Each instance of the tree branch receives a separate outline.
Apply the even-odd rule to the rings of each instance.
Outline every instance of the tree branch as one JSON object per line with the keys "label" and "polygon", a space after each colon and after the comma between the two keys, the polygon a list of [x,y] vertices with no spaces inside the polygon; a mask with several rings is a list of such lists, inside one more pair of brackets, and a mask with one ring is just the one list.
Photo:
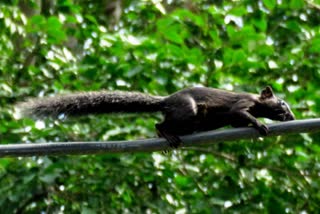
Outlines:
{"label": "tree branch", "polygon": [[309,0],[305,0],[305,1],[308,5],[309,6],[318,10],[320,10],[320,5],[313,2]]}
{"label": "tree branch", "polygon": [[[12,157],[29,156],[52,155],[81,154],[115,153],[130,152],[141,152],[162,151],[171,149],[166,141],[160,137],[155,139],[151,139],[130,141],[119,141],[99,142],[95,141],[91,142],[62,142],[52,143],[18,144],[0,145],[0,157],[10,156]],[[183,143],[183,147],[189,147],[201,145],[208,145],[224,141],[235,141],[243,139],[254,139],[262,137],[254,128],[246,127],[248,128],[239,128],[223,130],[209,131],[181,137]],[[305,132],[311,132],[320,131],[320,118],[315,119],[310,119],[290,121],[288,122],[276,123],[268,125],[270,132],[268,136],[274,136]]]}

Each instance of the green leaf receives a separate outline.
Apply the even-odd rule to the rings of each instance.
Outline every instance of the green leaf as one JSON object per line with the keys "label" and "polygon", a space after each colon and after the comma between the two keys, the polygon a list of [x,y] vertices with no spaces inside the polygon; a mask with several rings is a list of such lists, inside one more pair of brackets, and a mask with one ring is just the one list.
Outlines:
{"label": "green leaf", "polygon": [[243,16],[247,14],[247,9],[244,7],[238,6],[240,7],[234,7],[229,11],[229,15],[230,14],[240,17]]}
{"label": "green leaf", "polygon": [[265,32],[267,29],[268,24],[267,23],[266,19],[262,18],[258,19],[254,19],[253,22],[253,23],[260,31]]}
{"label": "green leaf", "polygon": [[30,19],[28,19],[28,28],[27,28],[29,32],[31,32],[35,33],[47,29],[45,28],[46,26],[46,22],[47,24],[45,17],[41,15],[35,15]]}
{"label": "green leaf", "polygon": [[276,0],[263,0],[264,5],[270,10],[273,10],[275,7],[277,3]]}
{"label": "green leaf", "polygon": [[290,8],[292,9],[299,10],[297,9],[302,9],[304,6],[305,2],[302,0],[290,0]]}
{"label": "green leaf", "polygon": [[293,31],[299,33],[297,32],[301,32],[301,28],[299,23],[298,22],[293,20],[290,20],[286,22],[286,24],[287,28]]}
{"label": "green leaf", "polygon": [[56,44],[60,43],[65,40],[66,36],[65,33],[62,28],[62,25],[58,18],[54,17],[50,17],[47,22],[47,27],[48,41],[51,43]]}
{"label": "green leaf", "polygon": [[186,36],[186,32],[180,24],[176,23],[175,22],[173,19],[168,18],[160,20],[157,22],[158,32],[160,34],[166,39],[177,44],[183,44]]}
{"label": "green leaf", "polygon": [[181,176],[179,175],[174,178],[176,179],[174,179],[177,185],[182,188],[188,187],[191,181],[190,179],[184,176]]}
{"label": "green leaf", "polygon": [[311,40],[310,46],[309,47],[309,51],[312,53],[320,53],[320,36],[317,37]]}
{"label": "green leaf", "polygon": [[205,28],[206,24],[204,18],[200,15],[199,14],[195,14],[188,10],[184,10],[180,9],[176,11],[175,12],[173,15],[178,15],[178,17],[182,20],[190,20],[195,24],[201,28]]}

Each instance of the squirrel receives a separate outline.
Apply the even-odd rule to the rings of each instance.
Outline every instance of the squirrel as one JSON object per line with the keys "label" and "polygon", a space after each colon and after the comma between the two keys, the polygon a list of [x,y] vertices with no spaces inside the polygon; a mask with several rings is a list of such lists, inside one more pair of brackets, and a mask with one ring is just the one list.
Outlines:
{"label": "squirrel", "polygon": [[171,147],[177,148],[181,143],[179,136],[190,134],[197,132],[212,130],[230,125],[233,127],[245,127],[251,125],[263,135],[268,135],[268,127],[257,120],[260,117],[280,121],[285,121],[294,120],[295,118],[288,104],[274,95],[272,88],[268,85],[260,94],[238,93],[214,88],[200,87],[187,88],[179,91],[168,96],[153,96],[138,92],[110,91],[90,92],[78,93],[38,99],[32,99],[21,104],[22,110],[25,115],[40,117],[45,117],[49,116],[57,118],[62,115],[67,116],[76,116],[92,114],[111,113],[118,113],[161,112],[164,116],[164,121],[155,125],[158,136],[166,139]]}

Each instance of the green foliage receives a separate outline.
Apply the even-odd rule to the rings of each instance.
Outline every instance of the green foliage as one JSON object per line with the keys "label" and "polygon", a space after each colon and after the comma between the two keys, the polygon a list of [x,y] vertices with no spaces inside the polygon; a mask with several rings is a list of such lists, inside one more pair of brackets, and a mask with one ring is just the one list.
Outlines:
{"label": "green foliage", "polygon": [[[17,0],[0,2],[0,125],[0,144],[41,142],[107,140],[128,140],[155,137],[154,124],[161,119],[160,115],[110,115],[82,117],[78,119],[34,121],[30,119],[18,117],[14,104],[28,97],[48,96],[69,92],[108,89],[139,91],[160,95],[166,95],[185,87],[199,85],[257,93],[264,86],[271,85],[278,94],[289,102],[298,118],[318,117],[320,110],[320,29],[319,2],[298,0],[282,1],[271,0],[249,1],[167,1],[138,1],[134,0],[114,1],[28,1]],[[160,153],[51,157],[15,158],[0,158],[0,195],[0,209],[1,213],[153,213],[313,213],[318,212],[320,201],[319,134],[297,134],[292,136],[268,138],[255,141],[225,142],[206,148],[201,147],[173,152],[167,155]]]}

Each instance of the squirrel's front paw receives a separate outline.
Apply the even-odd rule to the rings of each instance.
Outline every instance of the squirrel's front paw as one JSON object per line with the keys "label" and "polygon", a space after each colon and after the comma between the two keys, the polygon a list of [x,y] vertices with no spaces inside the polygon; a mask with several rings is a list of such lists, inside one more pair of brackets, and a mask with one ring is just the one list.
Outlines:
{"label": "squirrel's front paw", "polygon": [[269,133],[269,129],[266,125],[262,124],[260,124],[257,128],[260,134],[265,136]]}

